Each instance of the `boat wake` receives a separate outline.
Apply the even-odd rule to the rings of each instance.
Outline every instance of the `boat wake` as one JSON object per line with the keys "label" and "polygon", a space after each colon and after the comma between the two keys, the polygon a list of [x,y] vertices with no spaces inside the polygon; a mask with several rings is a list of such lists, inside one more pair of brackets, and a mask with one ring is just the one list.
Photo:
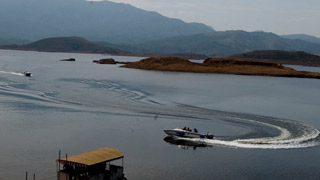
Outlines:
{"label": "boat wake", "polygon": [[2,71],[0,71],[0,73],[7,74],[16,75],[21,76],[25,76],[25,74],[16,72]]}
{"label": "boat wake", "polygon": [[[230,127],[241,127],[246,130],[239,135],[214,137],[214,139],[204,139],[190,138],[180,139],[187,141],[210,145],[218,145],[231,147],[244,148],[277,149],[305,148],[320,145],[319,136],[320,132],[313,127],[297,121],[273,117],[263,116],[251,114],[220,111],[198,107],[188,105],[171,103],[156,98],[140,90],[125,85],[118,82],[86,80],[82,81],[73,79],[68,81],[70,81],[88,85],[96,89],[101,89],[103,92],[108,91],[118,93],[125,103],[118,104],[118,108],[144,114],[157,115],[184,121],[186,120],[202,122],[213,122],[216,128],[226,125]],[[112,103],[114,106],[118,103]],[[212,133],[216,135],[214,131]]]}
{"label": "boat wake", "polygon": [[76,107],[74,103],[67,101],[62,100],[50,95],[50,92],[45,92],[33,90],[29,90],[25,88],[24,84],[13,84],[9,85],[5,83],[4,84],[0,84],[0,98],[2,94],[2,96],[6,98],[1,101],[7,105],[11,105],[17,107],[23,107],[23,105],[25,105],[39,108],[43,109],[47,108],[48,109],[54,108],[58,109],[71,110],[76,110],[80,109]]}
{"label": "boat wake", "polygon": [[[254,139],[242,139],[230,141],[215,139],[198,139],[184,138],[178,137],[178,139],[191,142],[200,144],[213,145],[225,146],[237,148],[243,148],[264,149],[290,149],[305,148],[312,147],[320,145],[318,141],[314,140],[310,140],[302,141],[294,139],[290,140],[291,141],[286,143],[282,142],[277,142],[275,141],[271,142],[267,140],[259,139],[260,140]],[[318,138],[317,137],[317,136],[313,138],[314,139]]]}
{"label": "boat wake", "polygon": [[[141,91],[115,82],[67,79],[62,79],[69,84],[74,83],[69,89],[63,88],[61,92],[56,89],[57,92],[38,91],[25,88],[22,83],[17,85],[11,84],[0,84],[0,95],[3,95],[5,103],[14,106],[20,107],[22,103],[28,103],[35,107],[48,107],[48,110],[52,109],[75,112],[76,111],[98,113],[122,113],[126,115],[157,117],[157,119],[172,119],[172,121],[181,121],[185,124],[188,120],[200,125],[206,123],[212,124],[212,133],[216,136],[212,139],[186,138],[179,137],[180,140],[208,145],[209,146],[220,146],[240,148],[280,149],[304,148],[316,146],[320,145],[319,131],[313,127],[298,121],[251,114],[227,112],[180,104],[176,104],[165,100],[160,100],[155,97]],[[82,95],[83,90],[78,92],[78,89],[87,89],[89,85],[91,92],[91,96]],[[218,130],[226,134],[218,134],[214,129]],[[232,129],[238,129],[234,133]],[[85,85],[79,87],[77,84]]]}
{"label": "boat wake", "polygon": [[133,102],[141,104],[162,104],[162,102],[158,99],[153,99],[146,93],[138,89],[134,89],[118,82],[108,81],[98,81],[94,80],[68,79],[62,79],[63,81],[68,82],[83,84],[84,84],[93,88],[96,89],[102,90],[104,92],[111,92],[116,93],[122,98],[126,100],[130,100]]}
{"label": "boat wake", "polygon": [[[241,148],[268,149],[288,149],[305,148],[312,147],[320,145],[320,136],[319,138],[320,131],[310,126],[296,121],[290,120],[279,120],[279,121],[282,126],[269,123],[263,122],[254,122],[257,123],[261,123],[261,125],[266,127],[273,128],[278,131],[279,131],[279,135],[275,136],[268,136],[256,138],[239,138],[231,139],[227,137],[216,137],[213,139],[187,138],[181,137],[177,137],[177,141],[178,140],[188,141],[194,143],[210,145],[215,145],[228,147]],[[247,121],[253,121],[248,119],[247,119]],[[286,127],[283,126],[285,124]]]}

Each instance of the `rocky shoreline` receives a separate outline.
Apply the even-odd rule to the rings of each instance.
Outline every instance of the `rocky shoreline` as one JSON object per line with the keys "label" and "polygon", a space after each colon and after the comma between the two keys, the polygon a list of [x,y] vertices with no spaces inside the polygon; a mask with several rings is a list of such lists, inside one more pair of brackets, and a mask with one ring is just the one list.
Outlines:
{"label": "rocky shoreline", "polygon": [[224,74],[247,75],[272,76],[288,77],[307,78],[313,78],[320,79],[320,73],[303,71],[298,71],[288,67],[283,66],[282,64],[274,63],[263,62],[253,61],[246,61],[230,58],[210,58],[206,59],[203,63],[198,63],[190,62],[189,60],[175,57],[157,58],[150,57],[137,62],[131,62],[124,65],[121,67],[149,70],[166,71],[181,72],[204,73]]}
{"label": "rocky shoreline", "polygon": [[94,60],[93,59],[93,63],[100,64],[126,64],[129,62],[122,62],[116,61],[112,58],[104,58],[106,59]]}

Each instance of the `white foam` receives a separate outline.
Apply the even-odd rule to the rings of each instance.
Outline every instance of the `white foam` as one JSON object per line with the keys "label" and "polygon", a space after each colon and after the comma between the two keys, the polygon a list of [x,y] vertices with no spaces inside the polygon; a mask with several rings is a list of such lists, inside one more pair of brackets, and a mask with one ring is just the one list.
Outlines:
{"label": "white foam", "polygon": [[0,71],[0,73],[9,74],[15,75],[24,76],[24,74],[22,73],[12,72],[4,71]]}
{"label": "white foam", "polygon": [[229,146],[227,147],[244,148],[267,149],[285,149],[304,148],[316,146],[320,145],[320,142],[314,140],[319,136],[320,132],[316,129],[303,123],[299,123],[294,121],[290,122],[296,126],[299,126],[300,130],[304,132],[299,136],[295,137],[291,134],[289,130],[282,127],[277,126],[263,122],[256,122],[258,123],[278,129],[280,131],[280,135],[275,137],[254,138],[248,139],[224,140],[216,138],[212,139],[187,138],[183,138],[179,137],[177,138],[186,141],[190,141],[195,143],[212,145]]}
{"label": "white foam", "polygon": [[259,141],[257,142],[252,141],[250,142],[244,142],[244,140],[235,140],[229,141],[225,140],[213,139],[204,139],[192,138],[194,139],[188,138],[177,138],[186,141],[195,142],[195,143],[211,145],[225,146],[229,147],[240,148],[262,149],[290,149],[303,148],[312,147],[320,145],[320,143],[315,141],[296,142],[295,140],[289,143],[273,142],[275,143],[263,143]]}

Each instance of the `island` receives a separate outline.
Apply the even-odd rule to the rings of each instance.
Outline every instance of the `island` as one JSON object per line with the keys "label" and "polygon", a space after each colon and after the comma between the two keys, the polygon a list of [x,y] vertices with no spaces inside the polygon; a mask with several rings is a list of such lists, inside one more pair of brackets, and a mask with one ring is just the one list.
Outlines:
{"label": "island", "polygon": [[306,66],[320,67],[320,56],[318,55],[312,54],[302,51],[293,51],[273,50],[258,50],[249,52],[246,53],[238,54],[230,56],[230,58],[234,58],[243,60],[254,61],[269,62],[285,64],[299,65]]}
{"label": "island", "polygon": [[117,62],[112,58],[104,58],[106,59],[94,60],[93,59],[93,63],[100,64],[117,64]]}
{"label": "island", "polygon": [[116,61],[112,58],[105,58],[103,59],[97,60],[93,60],[93,63],[100,64],[114,64],[112,65],[117,64],[126,64],[129,62],[122,62]]}
{"label": "island", "polygon": [[225,74],[248,75],[273,76],[289,77],[310,78],[315,78],[320,79],[320,73],[303,71],[298,71],[278,63],[274,63],[254,61],[242,60],[237,59],[233,58],[209,58],[205,59],[203,63],[198,63],[189,61],[189,60],[176,57],[151,57],[135,62],[130,62],[120,67],[131,68],[149,70],[166,71],[181,72],[206,73]]}

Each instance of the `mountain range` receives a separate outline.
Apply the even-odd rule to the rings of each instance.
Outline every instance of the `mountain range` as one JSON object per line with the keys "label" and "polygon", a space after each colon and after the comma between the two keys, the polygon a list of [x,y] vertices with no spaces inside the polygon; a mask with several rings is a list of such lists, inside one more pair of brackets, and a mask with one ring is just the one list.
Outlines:
{"label": "mountain range", "polygon": [[183,35],[150,42],[139,44],[134,47],[140,47],[143,51],[152,53],[157,54],[166,54],[189,53],[194,53],[201,54],[205,55],[209,57],[223,57],[228,56],[235,54],[257,50],[274,50],[297,51],[304,51],[316,54],[320,54],[320,44],[306,41],[299,39],[290,39],[282,37],[273,33],[269,33],[260,31],[254,32],[248,32],[239,30],[237,31],[218,31],[207,33],[198,34],[192,35]]}
{"label": "mountain range", "polygon": [[138,43],[170,37],[178,35],[188,35],[215,31],[210,27],[200,23],[186,23],[181,20],[165,17],[155,12],[146,11],[132,6],[128,4],[109,2],[111,1],[92,2],[81,0],[0,0],[0,38],[7,38],[26,39],[32,41],[50,37],[77,36],[90,40],[99,41],[105,41],[113,43],[127,44]]}
{"label": "mountain range", "polygon": [[320,44],[320,38],[317,37],[304,34],[292,34],[290,35],[284,35],[280,36],[288,39],[298,39],[314,43]]}
{"label": "mountain range", "polygon": [[[303,51],[315,54],[320,54],[320,38],[312,36],[300,34],[296,35],[285,35],[281,36],[271,33],[259,31],[255,32],[248,32],[239,30],[227,31],[215,31],[213,28],[200,23],[187,23],[180,20],[166,17],[155,12],[147,11],[134,7],[128,4],[109,2],[111,1],[92,2],[81,0],[0,0],[0,45],[16,44],[20,45],[25,44],[43,39],[55,37],[68,37],[67,39],[59,39],[65,43],[69,41],[72,36],[71,40],[78,40],[72,44],[77,44],[89,52],[130,52],[134,54],[148,54],[189,56],[208,57],[221,57],[258,50],[270,50]],[[41,49],[39,45],[45,43],[40,41],[24,47],[30,49],[37,47]],[[70,47],[61,44],[61,46],[71,51],[75,51],[74,46]],[[93,48],[89,48],[88,44],[94,42]],[[11,46],[21,48],[24,46]],[[48,43],[44,46],[48,49]],[[53,42],[56,46],[59,43]],[[55,39],[49,39],[51,42]],[[74,38],[76,35],[78,39]]]}

